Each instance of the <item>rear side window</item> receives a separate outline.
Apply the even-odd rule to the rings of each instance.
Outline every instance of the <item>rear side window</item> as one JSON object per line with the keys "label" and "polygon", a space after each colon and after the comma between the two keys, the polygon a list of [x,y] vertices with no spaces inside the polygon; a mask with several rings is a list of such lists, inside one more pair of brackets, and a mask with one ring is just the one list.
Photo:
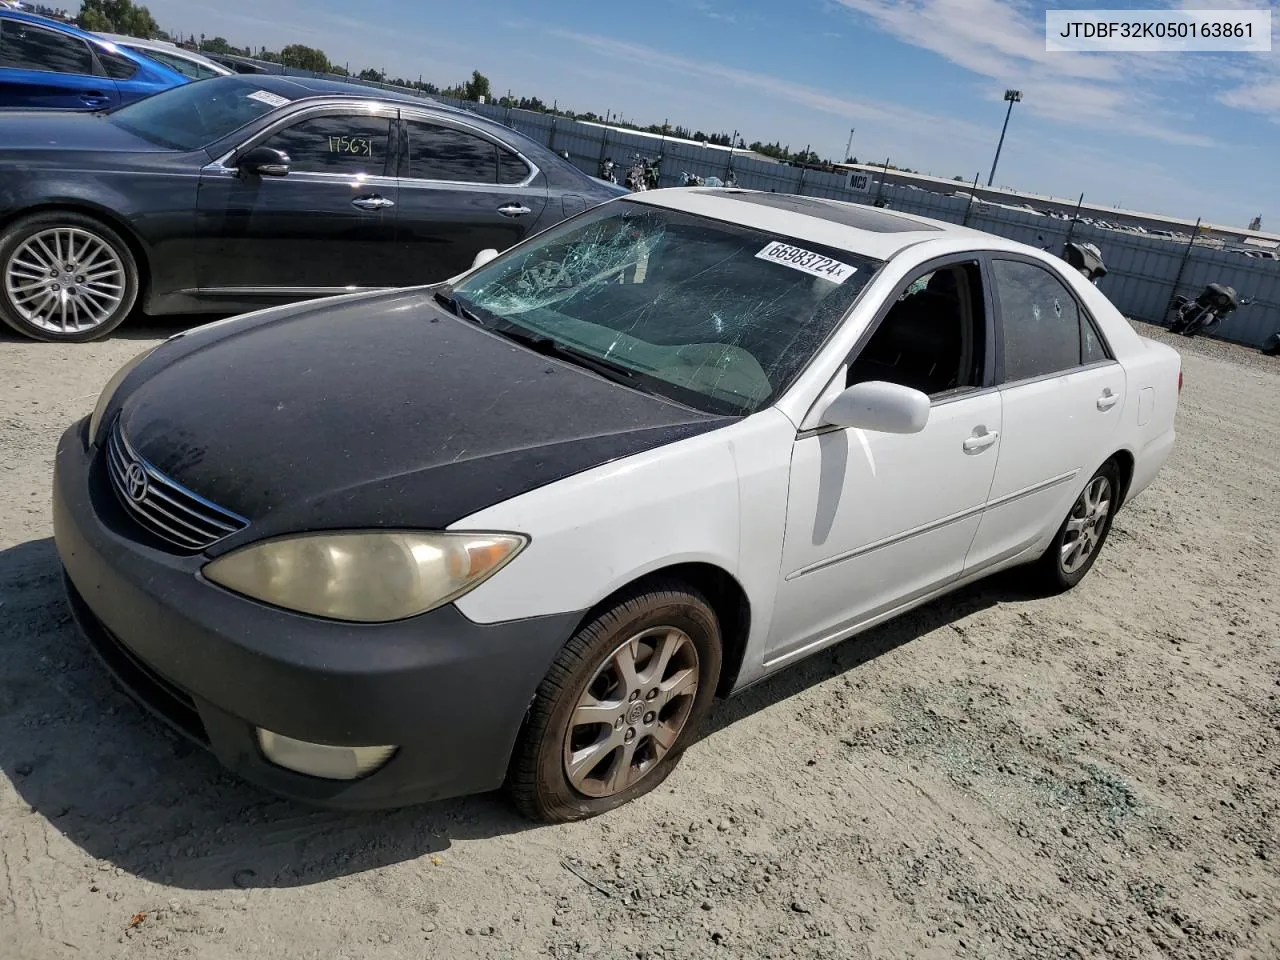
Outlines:
{"label": "rear side window", "polygon": [[530,174],[530,169],[517,155],[498,147],[498,183],[507,185],[522,183]]}
{"label": "rear side window", "polygon": [[1081,365],[1086,348],[1080,311],[1076,302],[1064,283],[1046,269],[1026,262],[996,259],[992,261],[993,280],[1003,327],[1004,364],[1004,382],[1012,382],[1068,371]]}
{"label": "rear side window", "polygon": [[21,69],[92,76],[95,72],[93,57],[87,44],[79,39],[26,23],[8,19],[0,21],[0,66]]}
{"label": "rear side window", "polygon": [[[492,141],[446,126],[409,120],[405,125],[408,141],[409,177],[416,179],[472,183],[495,184],[499,182],[499,149]],[[518,182],[528,175],[527,168],[518,180],[501,182]]]}
{"label": "rear side window", "polygon": [[217,75],[214,71],[180,57],[169,55],[168,53],[152,49],[145,49],[133,48],[139,53],[150,58],[188,78],[198,80]]}
{"label": "rear side window", "polygon": [[98,57],[105,71],[111,79],[125,81],[131,79],[136,73],[138,68],[137,64],[125,57],[102,48],[98,48]]}
{"label": "rear side window", "polygon": [[279,132],[265,141],[263,145],[283,151],[290,157],[292,171],[382,176],[386,171],[390,119],[364,115],[316,116],[297,123]]}

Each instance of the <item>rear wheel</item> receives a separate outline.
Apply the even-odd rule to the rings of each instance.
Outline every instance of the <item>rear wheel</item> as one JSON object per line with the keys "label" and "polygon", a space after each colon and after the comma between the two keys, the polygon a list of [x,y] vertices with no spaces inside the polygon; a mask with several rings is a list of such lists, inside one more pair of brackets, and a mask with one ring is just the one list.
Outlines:
{"label": "rear wheel", "polygon": [[136,302],[139,284],[138,269],[128,246],[115,231],[95,219],[70,211],[51,211],[27,216],[10,225],[0,237],[0,317],[9,327],[30,338],[47,341],[84,342],[106,336],[126,318]]}
{"label": "rear wheel", "polygon": [[1119,502],[1120,482],[1119,468],[1114,461],[1108,461],[1091,478],[1073,505],[1049,548],[1036,564],[1033,574],[1037,586],[1045,593],[1058,593],[1073,588],[1082,580],[1092,567],[1107,538]]}
{"label": "rear wheel", "polygon": [[655,788],[671,772],[710,708],[721,668],[721,641],[717,617],[703,596],[679,584],[668,584],[631,595],[593,619],[566,644],[540,686],[514,753],[507,786],[516,806],[529,818],[551,822],[576,820],[606,812]]}

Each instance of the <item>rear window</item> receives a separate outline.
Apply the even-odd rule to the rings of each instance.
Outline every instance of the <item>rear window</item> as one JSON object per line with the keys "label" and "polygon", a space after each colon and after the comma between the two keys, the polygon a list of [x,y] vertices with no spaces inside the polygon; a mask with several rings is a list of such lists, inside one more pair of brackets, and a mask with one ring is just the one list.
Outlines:
{"label": "rear window", "polygon": [[263,88],[252,77],[215,77],[199,83],[187,84],[157,94],[114,111],[109,118],[114,123],[132,133],[158,145],[180,150],[193,150],[211,144],[264,115],[271,113],[290,102],[291,97]]}

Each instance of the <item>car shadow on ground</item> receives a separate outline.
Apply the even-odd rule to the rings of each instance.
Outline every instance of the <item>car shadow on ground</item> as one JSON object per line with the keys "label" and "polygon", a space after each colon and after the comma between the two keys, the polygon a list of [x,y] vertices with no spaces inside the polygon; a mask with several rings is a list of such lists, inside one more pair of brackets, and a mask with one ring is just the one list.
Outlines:
{"label": "car shadow on ground", "polygon": [[[454,839],[489,838],[533,829],[497,795],[448,800],[395,811],[356,813],[318,810],[270,795],[223,772],[213,758],[172,733],[116,689],[74,625],[62,590],[61,569],[51,538],[0,550],[0,758],[0,766],[22,800],[107,870],[115,868],[158,883],[189,889],[303,886],[447,850]],[[712,736],[734,722],[870,660],[946,623],[1019,595],[998,581],[960,592],[805,661],[719,705],[703,736]]]}

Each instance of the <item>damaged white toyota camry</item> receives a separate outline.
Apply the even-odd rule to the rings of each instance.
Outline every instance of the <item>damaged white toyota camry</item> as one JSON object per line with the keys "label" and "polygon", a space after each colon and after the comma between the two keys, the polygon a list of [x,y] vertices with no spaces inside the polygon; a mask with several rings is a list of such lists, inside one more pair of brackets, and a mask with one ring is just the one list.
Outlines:
{"label": "damaged white toyota camry", "polygon": [[874,208],[744,190],[651,191],[610,202],[550,229],[444,285],[343,297],[260,312],[178,336],[119,371],[93,413],[61,438],[55,478],[55,529],[74,613],[105,662],[139,700],[246,778],[292,797],[347,807],[388,806],[506,786],[522,810],[539,819],[568,820],[602,812],[653,789],[672,769],[714,700],[885,619],[998,569],[1026,563],[1046,591],[1072,588],[1094,565],[1118,509],[1150,483],[1171,450],[1182,366],[1176,352],[1140,337],[1096,288],[1059,258],[992,236]]}

